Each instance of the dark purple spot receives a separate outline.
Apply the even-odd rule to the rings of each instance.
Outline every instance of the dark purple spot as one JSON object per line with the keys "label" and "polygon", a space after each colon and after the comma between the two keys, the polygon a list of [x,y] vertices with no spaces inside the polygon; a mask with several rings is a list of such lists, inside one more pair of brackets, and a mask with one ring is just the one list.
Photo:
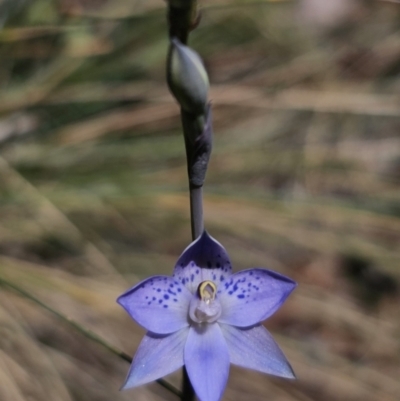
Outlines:
{"label": "dark purple spot", "polygon": [[192,274],[190,278],[192,283],[194,280],[194,274]]}
{"label": "dark purple spot", "polygon": [[199,269],[197,269],[196,272],[196,274],[199,274]]}
{"label": "dark purple spot", "polygon": [[173,301],[176,302],[177,302],[177,299],[174,298]]}
{"label": "dark purple spot", "polygon": [[156,297],[152,297],[152,300],[155,301],[156,299]]}
{"label": "dark purple spot", "polygon": [[160,304],[164,301],[161,299],[158,301],[159,303]]}
{"label": "dark purple spot", "polygon": [[164,304],[163,306],[164,308],[168,308],[168,305]]}
{"label": "dark purple spot", "polygon": [[221,282],[224,281],[224,276],[222,275],[221,274],[220,279]]}
{"label": "dark purple spot", "polygon": [[161,292],[161,289],[159,288],[158,287],[157,292]]}
{"label": "dark purple spot", "polygon": [[169,295],[165,294],[164,297],[164,299],[168,300],[169,299]]}
{"label": "dark purple spot", "polygon": [[182,291],[181,288],[178,288],[177,291],[180,292]]}
{"label": "dark purple spot", "polygon": [[242,299],[245,297],[243,294],[241,294],[237,296],[237,298]]}
{"label": "dark purple spot", "polygon": [[168,293],[172,295],[176,296],[176,293],[170,290],[168,290]]}

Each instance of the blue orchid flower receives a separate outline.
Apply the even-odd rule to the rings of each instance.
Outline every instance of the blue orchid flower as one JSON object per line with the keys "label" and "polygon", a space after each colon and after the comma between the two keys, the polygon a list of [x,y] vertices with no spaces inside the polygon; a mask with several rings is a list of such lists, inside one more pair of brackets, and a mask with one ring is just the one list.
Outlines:
{"label": "blue orchid flower", "polygon": [[284,276],[269,270],[258,268],[246,270],[233,274],[229,257],[224,247],[205,232],[187,247],[178,260],[172,277],[166,276],[154,276],[141,282],[119,297],[117,301],[135,321],[148,330],[135,355],[123,389],[135,387],[155,380],[172,372],[185,365],[194,390],[201,401],[219,401],[227,384],[230,363],[243,367],[286,378],[294,378],[294,373],[289,363],[271,335],[260,323],[274,313],[283,303],[296,286],[295,282]]}

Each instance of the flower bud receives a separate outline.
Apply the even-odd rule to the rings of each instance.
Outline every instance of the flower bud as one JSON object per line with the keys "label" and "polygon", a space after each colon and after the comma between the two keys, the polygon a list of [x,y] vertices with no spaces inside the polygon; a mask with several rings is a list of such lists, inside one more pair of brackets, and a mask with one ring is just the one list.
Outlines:
{"label": "flower bud", "polygon": [[170,90],[182,108],[186,111],[193,114],[200,115],[205,113],[209,86],[208,76],[203,64],[198,54],[188,47],[184,45],[177,39],[173,38],[170,45],[167,66],[167,79]]}

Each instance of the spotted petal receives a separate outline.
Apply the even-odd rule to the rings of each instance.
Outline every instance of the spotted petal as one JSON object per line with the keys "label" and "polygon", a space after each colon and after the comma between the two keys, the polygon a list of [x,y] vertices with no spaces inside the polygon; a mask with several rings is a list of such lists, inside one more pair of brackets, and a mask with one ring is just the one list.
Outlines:
{"label": "spotted petal", "polygon": [[229,354],[227,345],[220,328],[216,323],[199,326],[193,326],[189,329],[189,333],[184,351],[184,360],[190,381],[200,401],[219,401],[225,388],[229,373]]}
{"label": "spotted petal", "polygon": [[248,327],[256,324],[264,320],[273,314],[283,303],[296,286],[294,281],[273,271],[257,268],[239,272],[231,276],[229,280],[222,286],[218,292],[218,296],[222,307],[222,314],[219,320],[221,322],[240,327]]}
{"label": "spotted petal", "polygon": [[154,333],[161,334],[167,334],[172,333],[189,325],[187,316],[190,300],[192,296],[185,286],[171,277],[163,276],[155,276],[141,282],[119,297],[117,301],[128,312],[130,316],[146,329]]}
{"label": "spotted petal", "polygon": [[159,335],[148,333],[143,339],[135,355],[125,383],[121,389],[126,389],[138,386],[155,380],[173,372],[183,365],[183,354],[184,346],[188,333],[189,329],[187,327],[169,335]]}
{"label": "spotted petal", "polygon": [[200,283],[206,280],[212,280],[218,285],[226,280],[231,274],[231,263],[228,254],[221,244],[204,231],[202,235],[199,237],[186,248],[178,260],[174,270],[174,278],[184,284],[193,293],[195,293]]}
{"label": "spotted petal", "polygon": [[221,329],[228,346],[231,363],[242,367],[255,370],[272,375],[288,378],[295,378],[294,373],[289,363],[281,350],[268,331],[261,325],[246,329],[238,328],[228,325],[221,324]]}

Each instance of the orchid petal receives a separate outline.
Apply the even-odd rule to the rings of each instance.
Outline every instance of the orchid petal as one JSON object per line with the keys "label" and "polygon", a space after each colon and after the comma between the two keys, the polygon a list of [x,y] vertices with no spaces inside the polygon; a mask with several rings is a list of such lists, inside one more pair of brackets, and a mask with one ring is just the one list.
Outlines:
{"label": "orchid petal", "polygon": [[257,268],[239,272],[231,276],[229,280],[219,289],[218,294],[222,309],[222,314],[219,320],[221,322],[240,327],[247,327],[252,326],[264,320],[273,314],[284,302],[297,285],[294,281],[278,273],[269,270]]}
{"label": "orchid petal", "polygon": [[229,257],[223,246],[205,231],[199,237],[186,248],[178,260],[174,270],[174,278],[186,286],[194,294],[202,281],[209,280],[214,281],[217,285],[226,281],[232,270]]}
{"label": "orchid petal", "polygon": [[197,395],[201,401],[219,401],[224,391],[227,381],[229,373],[229,353],[227,345],[220,328],[217,323],[202,325],[190,327],[184,351],[184,360],[190,381]]}
{"label": "orchid petal", "polygon": [[134,357],[125,383],[121,389],[126,389],[134,387],[156,380],[161,377],[171,373],[184,365],[183,356],[184,345],[190,328],[186,327],[172,334],[166,335],[157,335],[149,332],[143,339]]}
{"label": "orchid petal", "polygon": [[268,331],[261,325],[246,329],[238,328],[228,325],[221,324],[220,326],[223,334],[228,346],[231,363],[243,367],[269,374],[286,378],[295,378],[294,373],[289,363],[281,350]]}
{"label": "orchid petal", "polygon": [[188,291],[186,287],[171,277],[163,276],[155,276],[141,282],[126,292],[117,299],[118,303],[123,306],[130,316],[146,329],[154,333],[161,334],[169,334],[188,326],[188,313],[189,305],[192,294]]}

